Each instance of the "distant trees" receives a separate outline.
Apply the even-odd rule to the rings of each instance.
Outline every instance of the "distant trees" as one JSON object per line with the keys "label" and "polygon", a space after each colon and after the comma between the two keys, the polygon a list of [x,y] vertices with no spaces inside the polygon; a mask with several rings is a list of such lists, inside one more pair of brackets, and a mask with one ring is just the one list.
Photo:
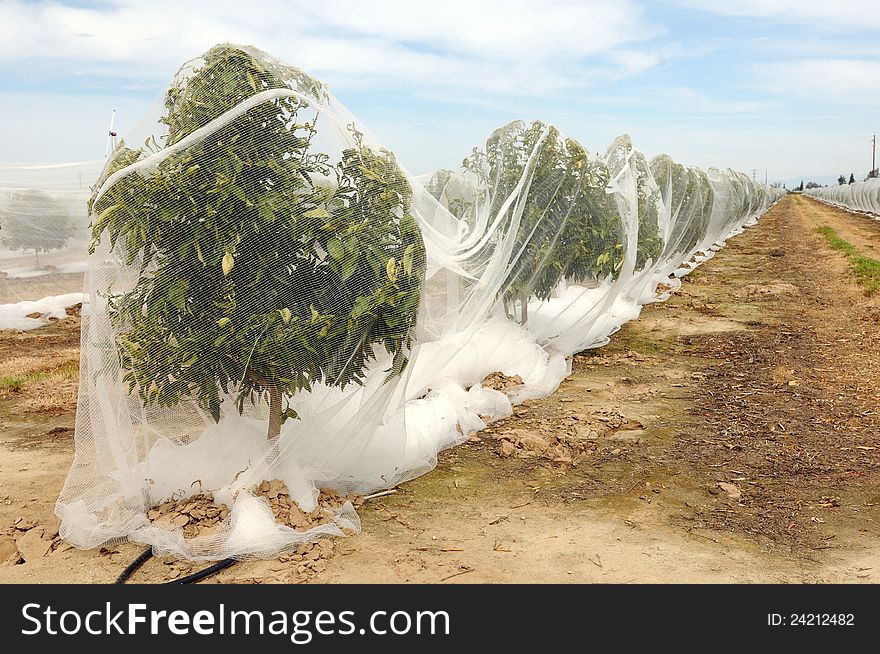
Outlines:
{"label": "distant trees", "polygon": [[851,173],[848,184],[854,184],[855,182],[856,181],[853,173]]}
{"label": "distant trees", "polygon": [[838,185],[845,185],[847,182],[845,175],[844,176],[843,174],[838,177],[837,182],[838,180]]}
{"label": "distant trees", "polygon": [[61,202],[47,194],[37,190],[25,190],[11,193],[7,204],[0,212],[0,243],[13,250],[33,250],[35,257],[35,266],[40,267],[39,254],[64,247],[75,231],[69,211]]}
{"label": "distant trees", "polygon": [[[817,188],[821,185],[815,182],[811,181],[806,184],[805,188],[808,189]],[[803,190],[803,188],[800,189]],[[802,184],[803,186],[803,181]]]}

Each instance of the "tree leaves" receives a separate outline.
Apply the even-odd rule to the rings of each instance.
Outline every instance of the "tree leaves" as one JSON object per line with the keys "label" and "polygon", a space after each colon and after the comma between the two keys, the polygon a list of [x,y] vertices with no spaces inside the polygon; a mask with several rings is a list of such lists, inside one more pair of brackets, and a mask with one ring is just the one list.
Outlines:
{"label": "tree leaves", "polygon": [[[484,150],[475,149],[463,163],[466,170],[476,176],[480,185],[477,195],[491,199],[486,209],[493,216],[505,210],[512,214],[506,218],[514,231],[511,240],[513,253],[501,293],[506,303],[522,301],[533,295],[546,300],[564,276],[572,283],[616,274],[623,259],[623,225],[613,199],[606,191],[609,181],[608,169],[602,162],[590,160],[586,151],[577,141],[563,138],[556,129],[537,121],[530,123],[515,121],[498,129],[488,138]],[[465,210],[470,204],[460,199],[459,206]],[[524,192],[520,190],[523,179],[528,181]],[[517,202],[509,205],[509,199],[517,194]],[[514,206],[521,212],[514,221]]]}
{"label": "tree leaves", "polygon": [[[166,156],[149,175],[125,174],[100,196],[91,199],[93,246],[105,235],[122,262],[139,268],[139,279],[129,291],[108,297],[112,322],[119,335],[119,350],[127,382],[143,402],[171,406],[191,397],[218,421],[223,400],[231,393],[240,412],[247,401],[257,404],[267,391],[292,395],[319,382],[342,387],[363,380],[380,344],[394,357],[396,371],[403,369],[417,312],[426,263],[420,232],[409,210],[411,187],[390,152],[368,148],[356,127],[349,126],[349,146],[334,159],[314,147],[320,114],[299,96],[262,102],[197,142]],[[319,102],[323,87],[294,70],[232,46],[217,46],[203,57],[203,64],[166,95],[168,144],[176,143],[253,94],[267,88],[294,87]],[[118,147],[97,187],[110,175],[147,152]]]}

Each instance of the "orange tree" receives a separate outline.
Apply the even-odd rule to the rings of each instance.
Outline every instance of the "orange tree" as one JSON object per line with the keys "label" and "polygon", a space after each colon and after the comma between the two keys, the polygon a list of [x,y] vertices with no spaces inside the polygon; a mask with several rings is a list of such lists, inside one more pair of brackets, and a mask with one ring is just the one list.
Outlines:
{"label": "orange tree", "polygon": [[[354,126],[349,126],[349,145],[337,160],[314,145],[321,123],[311,106],[323,101],[324,87],[296,69],[272,62],[253,51],[220,45],[205,54],[188,78],[180,80],[167,92],[164,148],[153,139],[136,151],[119,144],[90,201],[93,252],[105,236],[123,266],[136,268],[138,280],[124,292],[108,290],[108,304],[125,381],[144,403],[169,407],[192,398],[218,422],[224,397],[231,396],[238,411],[267,397],[269,406],[268,438],[277,436],[285,419],[296,417],[287,398],[318,383],[334,386],[362,383],[381,345],[390,356],[389,378],[405,368],[425,269],[424,246],[410,207],[411,188],[390,151],[370,149]],[[276,89],[281,90],[243,112],[235,109],[247,98]],[[146,174],[126,167],[151,155],[158,161]]]}
{"label": "orange tree", "polygon": [[[488,209],[493,213],[501,211],[522,180],[526,181],[525,194],[508,206],[521,208],[513,241],[512,256],[501,292],[506,307],[519,299],[521,308],[520,321],[524,324],[528,319],[528,298],[533,295],[543,300],[548,298],[563,277],[574,283],[618,274],[622,263],[623,253],[622,223],[613,198],[606,192],[609,176],[607,167],[599,161],[593,160],[577,141],[562,137],[555,128],[536,121],[529,123],[515,121],[495,131],[487,141],[484,150],[475,149],[464,162],[464,167],[476,175],[491,198]],[[515,216],[507,220],[508,226],[517,224]]]}

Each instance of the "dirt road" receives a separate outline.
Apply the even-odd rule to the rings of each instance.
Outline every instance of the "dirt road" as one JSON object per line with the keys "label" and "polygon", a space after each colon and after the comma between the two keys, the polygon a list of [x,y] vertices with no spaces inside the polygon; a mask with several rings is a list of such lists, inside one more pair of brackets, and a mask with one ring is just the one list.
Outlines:
{"label": "dirt road", "polygon": [[[753,227],[695,272],[668,302],[649,306],[604,348],[576,356],[572,374],[553,396],[518,407],[513,417],[496,423],[464,445],[443,454],[437,470],[361,507],[362,534],[273,561],[242,562],[213,578],[220,582],[813,582],[879,582],[880,571],[880,301],[852,271],[854,251],[869,261],[880,251],[880,223],[835,209],[801,196],[787,196]],[[72,457],[72,408],[64,396],[53,414],[42,402],[38,413],[27,403],[31,380],[17,391],[0,391],[0,528],[7,538],[29,534],[27,563],[0,565],[0,581],[110,581],[141,549],[131,544],[88,553],[70,549],[53,539],[52,507]],[[0,342],[0,361],[22,349],[57,366],[59,349],[67,356],[77,325],[58,324],[27,336],[5,335]],[[158,582],[189,572],[190,564],[154,559],[133,580]],[[832,248],[826,226],[852,247],[850,253]]]}

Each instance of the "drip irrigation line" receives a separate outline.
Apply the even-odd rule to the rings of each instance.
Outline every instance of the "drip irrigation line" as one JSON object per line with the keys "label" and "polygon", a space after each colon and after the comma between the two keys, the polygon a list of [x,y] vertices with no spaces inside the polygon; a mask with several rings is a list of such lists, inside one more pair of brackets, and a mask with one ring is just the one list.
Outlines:
{"label": "drip irrigation line", "polygon": [[124,584],[126,580],[150,558],[152,557],[152,548],[149,548],[143,552],[122,571],[113,584]]}
{"label": "drip irrigation line", "polygon": [[[184,584],[195,583],[233,565],[238,560],[234,559],[228,558],[217,562],[203,569],[191,574],[165,583],[165,585],[180,585]],[[143,552],[124,569],[117,578],[114,584],[124,584],[126,580],[148,560],[152,557],[152,547]]]}
{"label": "drip irrigation line", "polygon": [[176,585],[194,583],[214,574],[236,563],[236,559],[228,558],[215,563],[204,569],[183,577],[164,583],[167,585]]}

